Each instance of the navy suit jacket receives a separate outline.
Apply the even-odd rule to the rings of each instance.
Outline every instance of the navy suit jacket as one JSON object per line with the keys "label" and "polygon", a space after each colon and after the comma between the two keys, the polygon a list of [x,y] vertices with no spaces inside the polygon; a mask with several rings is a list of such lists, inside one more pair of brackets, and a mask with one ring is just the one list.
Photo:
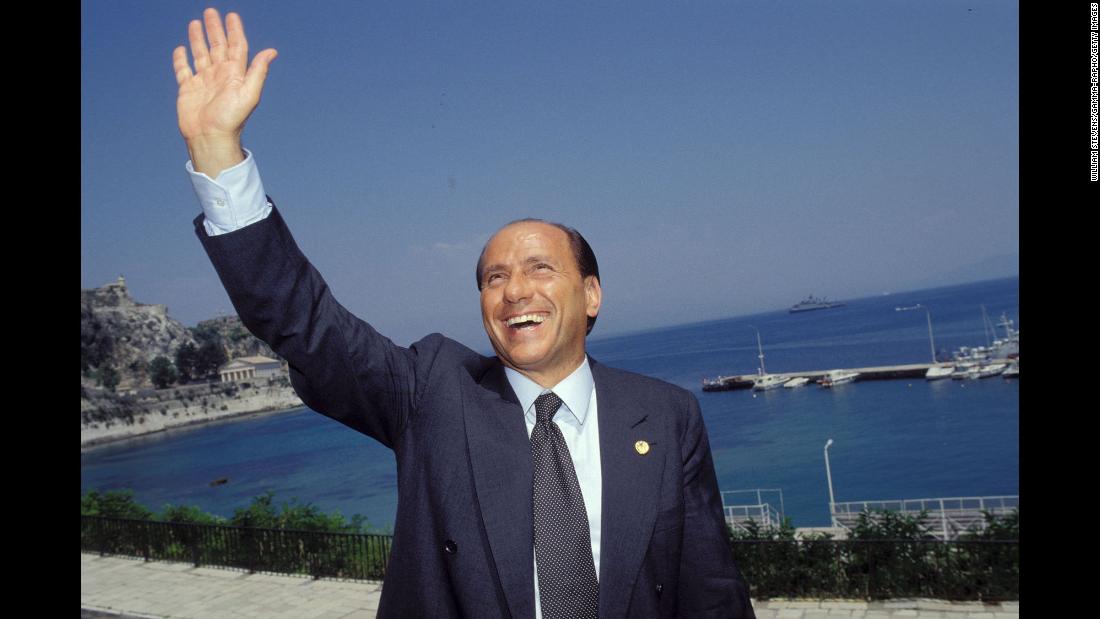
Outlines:
{"label": "navy suit jacket", "polygon": [[[391,557],[382,591],[378,617],[534,617],[532,458],[523,412],[497,358],[485,357],[440,334],[432,334],[406,348],[397,346],[338,304],[320,275],[300,252],[277,209],[268,218],[225,235],[207,236],[199,216],[195,229],[245,326],[288,361],[292,385],[308,407],[378,440],[396,453],[399,498]],[[754,617],[746,585],[733,561],[707,436],[696,398],[686,390],[655,379],[611,368],[590,360],[597,395],[602,478],[600,617]],[[634,447],[639,439],[649,442],[650,451],[641,456]]]}

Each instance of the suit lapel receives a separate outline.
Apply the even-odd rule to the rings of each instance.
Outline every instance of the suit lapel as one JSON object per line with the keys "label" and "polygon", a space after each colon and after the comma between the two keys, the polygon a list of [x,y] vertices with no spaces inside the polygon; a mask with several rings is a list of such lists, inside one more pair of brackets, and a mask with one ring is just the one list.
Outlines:
{"label": "suit lapel", "polygon": [[[602,480],[601,520],[600,617],[624,617],[654,525],[666,450],[676,448],[657,421],[650,416],[645,401],[638,401],[619,377],[590,357],[597,398]],[[464,383],[462,403],[470,459],[478,500],[495,564],[511,616],[534,618],[533,529],[531,509],[533,468],[529,442],[521,407],[498,362],[484,375],[479,384]],[[639,454],[634,445],[644,439],[650,448],[645,455]]]}
{"label": "suit lapel", "polygon": [[[656,420],[648,414],[646,403],[635,399],[628,385],[623,384],[616,374],[590,358],[597,395],[600,452],[602,472],[600,588],[600,617],[625,617],[634,585],[649,542],[656,517],[656,509],[667,450],[675,447]],[[639,454],[635,446],[638,441],[646,441],[649,447],[647,454]]]}
{"label": "suit lapel", "polygon": [[513,617],[534,618],[533,529],[531,508],[533,469],[530,444],[520,404],[506,378],[501,365],[497,362],[484,376],[478,385],[464,382],[463,407],[467,442],[477,496],[491,551],[510,612]]}

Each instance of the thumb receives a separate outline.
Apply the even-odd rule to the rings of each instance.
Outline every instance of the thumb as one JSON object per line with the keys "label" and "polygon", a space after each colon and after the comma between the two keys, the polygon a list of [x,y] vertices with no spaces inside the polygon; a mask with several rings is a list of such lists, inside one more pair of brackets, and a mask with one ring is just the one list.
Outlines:
{"label": "thumb", "polygon": [[268,71],[271,62],[277,57],[278,53],[276,49],[266,49],[256,55],[246,73],[245,78],[246,87],[258,95],[264,84]]}

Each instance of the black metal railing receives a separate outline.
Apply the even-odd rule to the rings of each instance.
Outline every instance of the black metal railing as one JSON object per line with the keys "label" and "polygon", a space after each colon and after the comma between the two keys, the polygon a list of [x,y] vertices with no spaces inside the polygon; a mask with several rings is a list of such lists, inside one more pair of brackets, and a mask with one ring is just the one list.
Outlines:
{"label": "black metal railing", "polygon": [[392,536],[246,528],[222,525],[188,524],[87,516],[81,516],[81,551],[139,557],[149,560],[187,561],[196,565],[235,567],[254,572],[309,575],[315,578],[325,577],[358,580],[378,580],[384,578],[392,544]]}
{"label": "black metal railing", "polygon": [[[730,545],[753,598],[796,597],[883,599],[906,597],[990,601],[1019,599],[1019,540],[1001,541],[815,540],[733,540]],[[379,580],[385,577],[392,541],[391,536],[247,528],[222,525],[187,524],[90,516],[81,516],[81,551],[139,557],[148,560],[186,561],[199,565],[234,567],[259,572],[361,580]]]}
{"label": "black metal railing", "polygon": [[1019,540],[999,541],[819,540],[777,541],[737,540],[732,542],[734,556],[755,597],[836,597],[866,599],[885,599],[907,597],[921,597],[955,600],[1019,600]]}

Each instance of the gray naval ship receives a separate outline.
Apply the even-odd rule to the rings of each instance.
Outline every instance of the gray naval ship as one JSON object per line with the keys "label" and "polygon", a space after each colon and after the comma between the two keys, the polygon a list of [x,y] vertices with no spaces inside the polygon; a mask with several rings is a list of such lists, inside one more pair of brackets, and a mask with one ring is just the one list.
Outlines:
{"label": "gray naval ship", "polygon": [[844,303],[836,302],[832,302],[825,298],[816,298],[811,294],[810,296],[796,304],[789,309],[789,313],[793,313],[826,309],[844,306]]}

